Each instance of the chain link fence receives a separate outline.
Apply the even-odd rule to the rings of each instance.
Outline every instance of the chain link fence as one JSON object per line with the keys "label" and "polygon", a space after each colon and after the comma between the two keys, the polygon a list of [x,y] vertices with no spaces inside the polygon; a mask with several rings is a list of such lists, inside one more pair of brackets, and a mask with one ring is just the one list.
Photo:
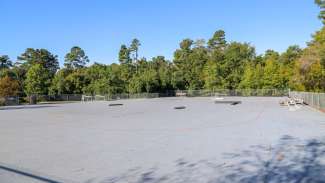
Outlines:
{"label": "chain link fence", "polygon": [[37,101],[41,102],[44,101],[44,102],[49,101],[81,101],[82,97],[82,94],[63,94],[59,95],[36,95]]}
{"label": "chain link fence", "polygon": [[0,105],[8,105],[31,104],[42,103],[69,102],[92,101],[105,101],[127,99],[154,98],[165,97],[209,97],[232,96],[240,96],[247,97],[251,96],[270,97],[288,96],[289,92],[288,90],[266,89],[239,89],[235,90],[221,89],[216,89],[214,90],[172,90],[159,93],[138,93],[132,94],[128,93],[114,94],[93,95],[73,94],[49,95],[33,95],[26,97],[8,97],[0,98]]}
{"label": "chain link fence", "polygon": [[104,95],[87,96],[85,95],[83,96],[87,98],[87,100],[113,100],[126,99],[149,98],[172,97],[204,97],[227,96],[244,96],[248,97],[251,96],[272,97],[288,96],[288,90],[265,89],[245,89],[235,90],[221,89],[215,90],[170,90],[165,92],[157,93],[142,93],[130,94],[126,93],[122,94]]}
{"label": "chain link fence", "polygon": [[80,94],[65,94],[61,95],[34,95],[22,97],[17,96],[9,97],[0,97],[0,106],[10,106],[24,104],[34,104],[38,103],[65,102],[71,102],[75,101],[75,102],[79,101],[80,102],[82,98],[82,95]]}
{"label": "chain link fence", "polygon": [[292,91],[294,92],[289,92],[289,97],[294,98],[303,99],[304,103],[310,106],[325,112],[325,93],[320,93],[304,92],[300,92]]}
{"label": "chain link fence", "polygon": [[252,96],[259,97],[275,97],[288,96],[294,98],[303,99],[304,103],[308,104],[310,106],[320,110],[325,111],[325,93],[299,92],[286,90],[268,89],[239,89],[235,90],[219,89],[213,90],[173,90],[160,93],[141,93],[131,94],[127,93],[107,95],[93,95],[89,96],[80,94],[72,94],[50,95],[34,95],[30,97],[20,97],[16,96],[8,97],[0,97],[0,106],[5,106],[25,104],[55,102],[69,102],[92,101],[105,101],[127,99],[152,98],[167,97],[216,97],[237,96],[248,97]]}
{"label": "chain link fence", "polygon": [[20,103],[19,98],[18,96],[14,96],[12,97],[0,97],[0,106],[6,106],[15,105],[19,105]]}
{"label": "chain link fence", "polygon": [[118,94],[110,95],[108,96],[108,100],[112,100],[125,99],[130,99],[147,98],[155,98],[162,97],[158,94],[160,93],[136,93],[134,94]]}
{"label": "chain link fence", "polygon": [[121,94],[103,95],[81,95],[81,101],[107,101],[114,100],[131,99],[150,98],[157,98],[161,97],[159,93],[139,93],[133,94],[123,93]]}
{"label": "chain link fence", "polygon": [[179,90],[175,91],[175,96],[180,96],[195,97],[224,96],[239,96],[248,97],[252,96],[269,97],[275,97],[288,96],[288,94],[289,90],[268,89],[238,89],[234,90],[224,89],[215,89],[213,90]]}

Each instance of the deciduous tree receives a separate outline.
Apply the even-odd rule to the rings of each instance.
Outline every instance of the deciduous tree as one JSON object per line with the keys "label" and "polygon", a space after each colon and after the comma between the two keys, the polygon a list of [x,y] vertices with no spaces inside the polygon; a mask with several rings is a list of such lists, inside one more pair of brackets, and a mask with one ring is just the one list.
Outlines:
{"label": "deciduous tree", "polygon": [[48,92],[48,87],[49,87],[51,82],[48,70],[41,65],[40,64],[36,64],[32,66],[31,66],[26,75],[25,86],[25,90],[27,95],[40,94],[47,94]]}
{"label": "deciduous tree", "polygon": [[0,78],[0,97],[17,96],[18,93],[20,88],[19,83],[18,81],[11,78],[7,76]]}

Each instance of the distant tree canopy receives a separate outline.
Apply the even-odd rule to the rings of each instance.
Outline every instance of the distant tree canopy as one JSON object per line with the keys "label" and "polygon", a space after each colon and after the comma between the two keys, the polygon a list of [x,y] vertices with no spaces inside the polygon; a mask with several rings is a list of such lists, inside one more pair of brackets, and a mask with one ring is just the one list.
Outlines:
{"label": "distant tree canopy", "polygon": [[133,57],[136,62],[138,59],[138,54],[139,48],[141,45],[140,41],[137,39],[133,39],[131,43],[130,50],[132,52],[134,52],[134,57]]}
{"label": "distant tree canopy", "polygon": [[52,75],[54,76],[54,75],[59,68],[59,63],[56,55],[54,55],[47,50],[45,49],[39,49],[27,48],[25,52],[21,54],[18,58],[17,64],[21,66],[20,67],[25,69],[26,70],[30,69],[31,67],[35,65],[39,65],[45,69]]}
{"label": "distant tree canopy", "polygon": [[318,17],[322,20],[323,24],[325,24],[325,1],[323,0],[315,0],[315,4],[317,4],[320,8],[321,10]]}
{"label": "distant tree canopy", "polygon": [[[87,94],[91,95],[100,94],[132,93],[149,92],[166,92],[170,90],[187,89],[187,90],[204,89],[289,89],[303,91],[310,91],[325,92],[325,26],[313,35],[312,40],[308,42],[308,46],[303,49],[296,45],[289,46],[285,52],[279,53],[270,49],[263,54],[257,55],[254,47],[248,43],[227,41],[225,30],[216,30],[208,40],[187,38],[179,42],[179,48],[174,51],[173,60],[166,60],[164,56],[157,56],[151,59],[139,57],[141,43],[138,39],[134,39],[128,44],[121,45],[118,55],[118,63],[106,65],[97,63],[87,66],[90,60],[83,49],[77,46],[72,47],[70,51],[64,56],[64,67],[60,69],[57,56],[44,49],[27,48],[17,59],[14,64],[7,55],[0,56],[0,95],[4,96],[8,95],[57,94]],[[321,8],[319,17],[325,24],[325,0],[316,0],[315,3]]]}
{"label": "distant tree canopy", "polygon": [[119,60],[120,64],[130,64],[131,62],[130,53],[130,49],[128,49],[126,45],[122,45],[119,52]]}
{"label": "distant tree canopy", "polygon": [[84,50],[77,46],[75,46],[71,48],[70,52],[65,55],[65,62],[64,64],[66,68],[71,69],[77,69],[85,67],[85,66],[89,61],[88,57],[85,53]]}
{"label": "distant tree canopy", "polygon": [[1,56],[0,57],[0,70],[4,69],[8,69],[13,66],[12,63],[12,62],[7,55],[3,55]]}

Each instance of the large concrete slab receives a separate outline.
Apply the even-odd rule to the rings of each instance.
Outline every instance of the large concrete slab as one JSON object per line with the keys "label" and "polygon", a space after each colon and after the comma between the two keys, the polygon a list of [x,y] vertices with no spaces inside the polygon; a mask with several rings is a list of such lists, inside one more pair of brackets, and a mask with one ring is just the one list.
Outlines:
{"label": "large concrete slab", "polygon": [[[249,150],[253,147],[266,147],[270,152],[277,147],[282,137],[289,137],[299,144],[304,144],[311,139],[321,139],[325,134],[325,115],[308,107],[291,108],[279,106],[279,102],[282,98],[265,97],[247,98],[236,97],[225,99],[243,101],[240,105],[215,104],[211,98],[169,98],[122,100],[118,101],[45,105],[7,108],[0,110],[0,182],[12,182],[18,182],[19,177],[27,178],[23,175],[10,176],[15,173],[1,169],[1,165],[7,165],[26,172],[60,182],[190,182],[207,182],[221,177],[223,173],[215,172],[225,168],[236,167],[239,161],[234,154]],[[122,103],[124,106],[107,106],[112,103]],[[174,106],[187,106],[182,110],[175,110]]]}

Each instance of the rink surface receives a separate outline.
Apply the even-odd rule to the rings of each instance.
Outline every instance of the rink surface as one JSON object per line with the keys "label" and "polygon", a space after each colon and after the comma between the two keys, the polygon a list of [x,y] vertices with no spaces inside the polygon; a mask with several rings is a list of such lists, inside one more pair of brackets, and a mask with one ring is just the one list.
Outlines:
{"label": "rink surface", "polygon": [[[279,105],[279,101],[284,98],[270,97],[235,97],[224,99],[243,101],[240,105],[215,104],[212,98],[168,98],[124,100],[105,102],[98,102],[24,106],[0,108],[0,182],[13,182],[17,183],[42,182],[39,178],[45,178],[54,182],[79,182],[83,183],[120,182],[207,182],[225,175],[218,171],[225,168],[237,167],[243,152],[250,151],[260,153],[255,147],[265,147],[266,151],[262,153],[265,158],[272,156],[281,139],[288,138],[295,142],[295,147],[303,146],[308,140],[315,139],[321,141],[325,135],[325,114],[305,106],[291,107],[284,107]],[[174,110],[179,106],[187,106],[182,110]],[[124,104],[121,106],[109,106],[109,104]]]}

